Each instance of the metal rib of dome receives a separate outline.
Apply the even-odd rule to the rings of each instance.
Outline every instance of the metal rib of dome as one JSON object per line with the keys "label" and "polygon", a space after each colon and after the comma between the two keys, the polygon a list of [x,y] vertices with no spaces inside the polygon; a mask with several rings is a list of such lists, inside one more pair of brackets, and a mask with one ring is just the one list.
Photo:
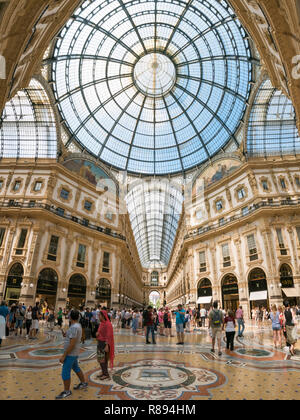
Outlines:
{"label": "metal rib of dome", "polygon": [[116,168],[134,173],[153,174],[170,174],[190,169],[214,156],[233,138],[244,114],[249,96],[252,71],[250,47],[244,30],[226,1],[222,0],[109,0],[84,1],[74,14],[60,34],[55,46],[52,61],[53,87],[61,114],[72,136],[81,146],[103,161]]}

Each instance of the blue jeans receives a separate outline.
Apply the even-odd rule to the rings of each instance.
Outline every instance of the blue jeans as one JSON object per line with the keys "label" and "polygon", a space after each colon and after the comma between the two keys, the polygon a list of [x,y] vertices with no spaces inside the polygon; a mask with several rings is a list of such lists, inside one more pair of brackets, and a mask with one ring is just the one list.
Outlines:
{"label": "blue jeans", "polygon": [[239,336],[243,335],[245,328],[245,323],[243,319],[239,319],[237,320],[238,324],[238,336]]}
{"label": "blue jeans", "polygon": [[153,344],[155,341],[154,328],[153,324],[152,326],[147,326],[147,330],[146,339],[147,343],[149,340],[149,335],[151,331],[152,336],[152,340]]}

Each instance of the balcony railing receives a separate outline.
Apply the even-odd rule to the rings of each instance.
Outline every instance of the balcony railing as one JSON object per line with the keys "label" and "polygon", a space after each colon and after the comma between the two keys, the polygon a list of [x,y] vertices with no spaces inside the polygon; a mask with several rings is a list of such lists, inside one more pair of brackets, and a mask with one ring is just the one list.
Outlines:
{"label": "balcony railing", "polygon": [[87,223],[87,220],[83,218],[82,219],[76,216],[62,212],[60,208],[55,207],[55,206],[37,202],[33,203],[34,202],[22,203],[15,201],[13,202],[11,201],[7,203],[4,202],[0,202],[0,208],[6,208],[4,207],[10,208],[14,207],[22,209],[42,209],[50,212],[66,220],[69,220],[73,222],[84,226],[90,229],[95,230],[109,236],[125,241],[126,239],[124,236],[116,232],[113,232],[110,228],[98,226],[91,223]]}
{"label": "balcony railing", "polygon": [[189,239],[193,237],[199,236],[211,231],[216,230],[229,224],[235,221],[238,221],[250,216],[253,213],[262,208],[277,208],[283,206],[295,206],[300,205],[300,197],[298,200],[286,199],[282,200],[278,202],[269,202],[263,201],[252,206],[249,206],[249,210],[246,214],[242,214],[231,216],[227,218],[222,219],[222,224],[220,225],[219,221],[202,227],[196,230],[189,232],[189,234],[185,236],[185,240]]}

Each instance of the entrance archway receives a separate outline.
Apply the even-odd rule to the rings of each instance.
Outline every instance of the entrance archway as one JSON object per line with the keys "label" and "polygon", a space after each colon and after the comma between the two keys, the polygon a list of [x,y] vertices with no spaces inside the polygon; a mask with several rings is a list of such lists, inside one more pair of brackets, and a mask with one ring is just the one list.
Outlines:
{"label": "entrance archway", "polygon": [[157,291],[152,291],[149,296],[149,304],[158,309],[161,304],[160,299],[160,293]]}
{"label": "entrance archway", "polygon": [[210,308],[212,301],[213,298],[212,287],[211,281],[207,278],[203,278],[205,279],[200,280],[198,284],[198,298],[197,303],[199,306],[199,310],[201,306],[208,310]]}
{"label": "entrance archway", "polygon": [[101,278],[98,283],[96,289],[96,300],[98,300],[98,303],[107,308],[111,308],[111,284],[109,280],[105,278]]}
{"label": "entrance archway", "polygon": [[15,263],[11,268],[8,274],[6,288],[5,296],[5,300],[8,304],[9,306],[13,304],[18,302],[20,297],[24,272],[23,266],[19,263]]}
{"label": "entrance archway", "polygon": [[280,282],[282,289],[282,296],[284,301],[288,300],[291,306],[296,306],[297,304],[297,292],[294,286],[294,281],[292,268],[287,264],[282,264],[280,268]]}
{"label": "entrance archway", "polygon": [[250,308],[252,312],[252,309],[261,307],[268,308],[269,306],[268,294],[266,274],[261,268],[255,268],[249,273],[248,280],[249,294]]}
{"label": "entrance archway", "polygon": [[235,275],[231,274],[228,274],[223,278],[222,283],[222,297],[223,307],[227,312],[227,310],[231,310],[235,312],[238,308],[239,302],[239,296],[238,281]]}
{"label": "entrance archway", "polygon": [[74,307],[74,308],[78,309],[80,306],[85,305],[86,295],[86,280],[84,276],[80,274],[75,274],[73,275],[72,275],[69,282],[68,293],[68,307],[70,308]]}
{"label": "entrance archway", "polygon": [[38,277],[37,287],[36,294],[36,300],[42,304],[47,303],[47,306],[54,308],[56,303],[56,299],[58,282],[58,278],[57,274],[53,269],[49,268],[44,268],[40,273]]}

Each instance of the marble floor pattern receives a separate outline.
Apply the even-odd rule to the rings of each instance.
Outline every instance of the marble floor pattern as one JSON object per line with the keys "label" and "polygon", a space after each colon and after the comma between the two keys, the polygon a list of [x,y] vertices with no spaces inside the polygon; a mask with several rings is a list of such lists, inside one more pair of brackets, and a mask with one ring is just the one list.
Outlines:
{"label": "marble floor pattern", "polygon": [[[146,345],[142,332],[134,336],[130,330],[115,330],[116,355],[115,364],[109,381],[101,382],[97,377],[99,369],[96,359],[96,340],[88,340],[82,347],[80,357],[80,365],[87,377],[89,384],[88,390],[74,391],[69,400],[92,400],[96,399],[109,400],[195,400],[211,399],[248,400],[267,399],[300,400],[300,344],[295,357],[291,357],[283,350],[274,349],[272,342],[272,332],[269,324],[258,328],[247,324],[245,337],[236,339],[234,352],[226,351],[224,340],[222,357],[210,352],[211,346],[210,339],[207,329],[197,329],[186,335],[186,345],[176,346],[177,339],[157,336],[157,345]],[[63,351],[63,340],[60,331],[49,332],[45,326],[41,328],[38,340],[28,340],[18,337],[11,337],[3,341],[0,353],[0,400],[53,400],[62,389],[61,372],[59,358]],[[72,386],[77,383],[77,376],[72,373]]]}

